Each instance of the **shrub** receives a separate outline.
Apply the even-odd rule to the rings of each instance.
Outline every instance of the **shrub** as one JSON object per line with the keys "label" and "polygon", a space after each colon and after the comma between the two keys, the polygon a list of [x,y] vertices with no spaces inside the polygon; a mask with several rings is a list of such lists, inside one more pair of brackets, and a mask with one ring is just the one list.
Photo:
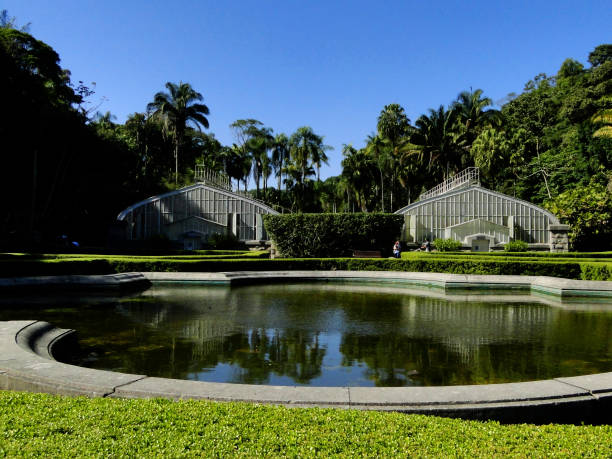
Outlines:
{"label": "shrub", "polygon": [[570,245],[575,249],[581,250],[590,249],[608,249],[612,247],[612,226],[610,222],[612,218],[612,195],[609,188],[612,181],[612,176],[599,172],[591,177],[590,183],[576,186],[560,194],[553,200],[546,203],[546,207],[560,218],[562,222],[570,224],[569,239]]}
{"label": "shrub", "polygon": [[612,263],[582,263],[581,266],[581,279],[589,280],[612,281]]}
{"label": "shrub", "polygon": [[235,249],[240,247],[241,243],[237,237],[232,233],[227,234],[213,233],[208,240],[208,245],[210,248],[219,250],[221,249],[225,250],[230,249]]}
{"label": "shrub", "polygon": [[504,250],[507,252],[526,252],[528,249],[528,243],[520,240],[516,240],[508,242],[504,246]]}
{"label": "shrub", "polygon": [[349,256],[352,249],[363,250],[379,250],[385,253],[389,252],[394,241],[400,233],[403,222],[403,215],[375,213],[358,213],[354,214],[344,213],[328,214],[302,214],[264,215],[264,223],[267,232],[274,241],[282,255],[288,257],[324,257]]}
{"label": "shrub", "polygon": [[157,234],[159,235],[154,235],[145,240],[143,244],[146,249],[162,251],[168,250],[172,249],[172,243],[166,235],[162,234]]}
{"label": "shrub", "polygon": [[454,251],[458,251],[461,249],[462,243],[459,241],[452,239],[444,239],[436,238],[434,241],[434,245],[437,250],[443,252]]}

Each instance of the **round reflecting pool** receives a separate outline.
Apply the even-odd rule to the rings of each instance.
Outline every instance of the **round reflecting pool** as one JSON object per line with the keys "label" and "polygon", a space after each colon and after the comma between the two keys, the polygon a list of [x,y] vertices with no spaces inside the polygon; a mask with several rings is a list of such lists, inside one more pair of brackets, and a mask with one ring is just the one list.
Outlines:
{"label": "round reflecting pool", "polygon": [[492,295],[446,295],[429,290],[417,291],[378,285],[326,283],[299,283],[232,287],[156,286],[136,295],[123,297],[59,296],[3,298],[0,302],[0,320],[44,320],[63,328],[72,328],[78,331],[81,352],[71,363],[93,368],[171,378],[234,383],[327,386],[415,386],[481,384],[535,380],[612,371],[612,305],[595,305],[556,303],[530,296]]}

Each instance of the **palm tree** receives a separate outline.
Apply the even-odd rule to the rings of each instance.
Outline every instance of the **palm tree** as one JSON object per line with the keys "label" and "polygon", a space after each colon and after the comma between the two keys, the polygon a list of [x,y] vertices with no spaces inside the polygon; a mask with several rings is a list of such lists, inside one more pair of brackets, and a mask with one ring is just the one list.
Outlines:
{"label": "palm tree", "polygon": [[289,193],[292,204],[292,211],[295,209],[301,212],[304,208],[306,200],[304,191],[305,191],[304,181],[303,177],[308,177],[314,175],[314,170],[309,164],[304,170],[302,167],[298,167],[295,163],[289,163],[285,169],[284,167],[285,177],[285,188]]}
{"label": "palm tree", "polygon": [[377,130],[380,137],[388,139],[394,147],[399,144],[401,139],[410,133],[410,120],[406,115],[404,109],[398,104],[390,104],[385,106],[379,115],[377,122]]}
{"label": "palm tree", "polygon": [[201,125],[205,128],[209,128],[209,123],[207,119],[204,115],[209,115],[209,110],[207,106],[197,102],[203,100],[203,96],[192,88],[190,84],[181,82],[178,85],[168,81],[165,86],[169,92],[159,92],[155,94],[153,102],[149,103],[147,107],[148,110],[154,110],[153,115],[163,120],[166,130],[172,132],[174,139],[175,177],[175,185],[178,180],[178,159],[183,147],[185,132],[189,124],[195,125],[199,130]]}
{"label": "palm tree", "polygon": [[460,129],[461,136],[460,143],[465,150],[469,151],[474,141],[483,128],[494,126],[500,123],[501,117],[501,113],[497,110],[493,109],[485,110],[485,108],[491,106],[493,103],[491,99],[487,97],[482,97],[483,90],[479,89],[473,92],[470,88],[470,91],[463,91],[458,95],[457,100],[453,103],[451,108],[456,111],[457,117],[457,122]]}
{"label": "palm tree", "polygon": [[386,165],[390,180],[390,210],[393,211],[393,199],[397,188],[395,184],[399,178],[401,183],[408,183],[404,180],[400,180],[399,169],[398,165],[402,156],[409,150],[414,149],[409,141],[409,136],[414,129],[410,124],[410,120],[406,115],[404,109],[398,104],[393,103],[385,106],[379,115],[377,122],[377,127],[378,135],[390,148],[389,153],[385,159]]}
{"label": "palm tree", "polygon": [[107,129],[112,129],[116,124],[112,122],[118,118],[109,111],[103,114],[98,111],[94,117],[94,122],[98,124],[101,127]]}
{"label": "palm tree", "polygon": [[342,175],[349,186],[347,191],[349,190],[353,192],[356,201],[363,213],[367,211],[368,192],[374,179],[372,172],[374,166],[372,158],[366,153],[365,149],[357,150],[350,144],[343,146],[343,154],[344,158],[341,163],[343,169]]}
{"label": "palm tree", "polygon": [[272,148],[272,166],[276,173],[278,178],[278,189],[280,192],[281,188],[283,170],[286,166],[289,160],[289,138],[283,133],[276,135]]}
{"label": "palm tree", "polygon": [[272,146],[274,139],[272,135],[272,129],[263,127],[259,129],[253,128],[250,134],[251,136],[247,142],[247,148],[251,156],[253,168],[252,169],[253,174],[256,184],[256,197],[259,197],[259,183],[262,176],[264,177],[264,183],[267,178],[265,175],[265,170],[269,164],[268,151]]}
{"label": "palm tree", "polygon": [[427,159],[427,168],[429,172],[436,165],[441,166],[444,179],[446,179],[452,172],[456,172],[460,164],[460,159],[459,148],[456,142],[457,136],[454,128],[457,117],[457,111],[452,108],[448,110],[441,104],[437,110],[429,109],[429,115],[422,115],[416,122],[417,132],[412,136],[412,140],[420,152],[422,160]]}
{"label": "palm tree", "polygon": [[384,197],[384,186],[385,176],[391,175],[393,174],[389,174],[390,170],[393,166],[392,145],[389,140],[384,139],[379,135],[370,135],[367,139],[366,151],[373,159],[379,169],[381,194],[381,211],[385,212]]}
{"label": "palm tree", "polygon": [[323,144],[323,136],[317,136],[317,141],[315,146],[316,147],[312,149],[311,154],[312,163],[316,170],[317,181],[320,181],[320,169],[323,163],[327,165],[330,163],[328,161],[329,159],[325,153],[325,152],[333,149],[331,146]]}
{"label": "palm tree", "polygon": [[612,138],[612,107],[612,97],[602,97],[599,102],[604,108],[599,109],[591,118],[591,122],[598,127],[593,134],[594,137],[608,138]]}
{"label": "palm tree", "polygon": [[319,180],[320,167],[322,163],[327,163],[328,159],[324,152],[332,148],[323,144],[323,137],[314,133],[311,127],[305,126],[297,129],[290,139],[290,146],[291,158],[298,169],[302,171],[300,182],[302,185],[306,179],[305,172],[311,163],[315,166],[317,173],[317,179]]}
{"label": "palm tree", "polygon": [[[244,158],[242,154],[242,149],[235,144],[231,147],[224,147],[223,154],[224,157],[225,171],[230,178],[236,179],[237,183],[237,191],[240,191],[240,180],[244,179]],[[250,165],[249,170],[250,172]]]}

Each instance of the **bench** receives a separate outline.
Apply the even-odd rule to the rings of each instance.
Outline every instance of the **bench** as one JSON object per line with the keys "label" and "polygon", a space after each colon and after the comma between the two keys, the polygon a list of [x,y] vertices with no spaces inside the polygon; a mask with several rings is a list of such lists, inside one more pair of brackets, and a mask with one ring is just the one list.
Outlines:
{"label": "bench", "polygon": [[381,252],[379,251],[370,251],[354,250],[353,253],[353,257],[358,258],[382,258]]}

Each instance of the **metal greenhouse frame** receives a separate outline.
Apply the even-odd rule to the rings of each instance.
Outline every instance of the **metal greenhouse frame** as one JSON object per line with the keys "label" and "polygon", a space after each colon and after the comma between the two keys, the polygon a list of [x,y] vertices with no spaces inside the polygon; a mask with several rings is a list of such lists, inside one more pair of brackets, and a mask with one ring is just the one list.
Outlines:
{"label": "metal greenhouse frame", "polygon": [[531,203],[481,187],[478,168],[468,168],[420,196],[419,200],[395,212],[405,215],[405,225],[404,238],[411,242],[431,241],[437,238],[460,240],[464,246],[470,246],[475,250],[488,250],[496,246],[500,247],[512,240],[521,240],[529,243],[532,248],[549,248],[553,250],[567,250],[567,228],[550,212]]}
{"label": "metal greenhouse frame", "polygon": [[151,197],[135,204],[122,211],[116,219],[127,222],[127,240],[143,240],[159,235],[163,235],[174,241],[183,241],[189,238],[204,241],[213,234],[234,234],[240,241],[267,240],[262,218],[262,214],[278,214],[278,212],[259,200],[232,191],[228,180],[222,175],[199,169],[196,173],[196,184],[160,195]]}

